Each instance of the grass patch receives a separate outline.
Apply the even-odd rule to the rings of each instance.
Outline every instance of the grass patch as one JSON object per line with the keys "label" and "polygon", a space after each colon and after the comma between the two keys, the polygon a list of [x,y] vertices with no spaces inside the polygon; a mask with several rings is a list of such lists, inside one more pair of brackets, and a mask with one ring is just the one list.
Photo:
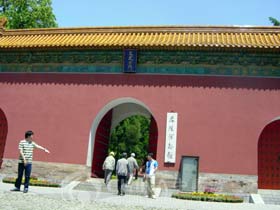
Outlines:
{"label": "grass patch", "polygon": [[180,193],[174,193],[172,196],[173,198],[189,200],[203,201],[216,202],[221,202],[238,203],[242,203],[243,201],[244,200],[240,197],[231,195],[218,194],[214,193],[196,192],[190,193],[182,192],[178,192]]}
{"label": "grass patch", "polygon": [[[41,180],[35,177],[31,177],[30,180],[29,184],[30,186],[34,186],[51,187],[62,187],[59,184],[45,180]],[[7,183],[9,183],[14,184],[16,180],[16,178],[10,177],[6,177],[4,178],[3,178],[2,182]],[[23,177],[22,183],[24,183],[24,179]]]}

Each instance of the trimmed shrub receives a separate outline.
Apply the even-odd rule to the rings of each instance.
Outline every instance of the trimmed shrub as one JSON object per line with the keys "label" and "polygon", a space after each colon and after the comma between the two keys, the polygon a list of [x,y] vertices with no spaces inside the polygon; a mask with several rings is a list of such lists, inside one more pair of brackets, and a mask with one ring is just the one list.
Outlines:
{"label": "trimmed shrub", "polygon": [[239,197],[231,195],[220,194],[212,193],[198,192],[190,193],[181,192],[177,193],[174,193],[172,196],[173,198],[189,200],[205,201],[218,202],[223,202],[238,203],[242,203],[243,201],[243,199]]}
{"label": "trimmed shrub", "polygon": [[[62,187],[59,184],[55,183],[45,180],[41,180],[35,177],[31,177],[30,180],[29,185],[31,186],[35,186],[52,187]],[[16,180],[16,178],[10,177],[6,177],[4,178],[3,178],[2,182],[6,183],[10,183],[14,184]],[[22,183],[24,183],[24,179],[23,177]]]}

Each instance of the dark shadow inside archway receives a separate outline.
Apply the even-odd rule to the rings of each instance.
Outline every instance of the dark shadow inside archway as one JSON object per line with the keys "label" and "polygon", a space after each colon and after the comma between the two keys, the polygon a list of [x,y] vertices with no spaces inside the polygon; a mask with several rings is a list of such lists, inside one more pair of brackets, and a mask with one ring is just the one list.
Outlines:
{"label": "dark shadow inside archway", "polygon": [[150,120],[149,135],[148,151],[142,151],[145,153],[150,152],[154,153],[155,159],[157,154],[157,149],[158,131],[157,124],[154,118],[149,111],[142,107],[139,107],[139,105],[131,103],[119,105],[110,110],[104,115],[102,119],[98,125],[95,136],[93,155],[92,162],[92,168],[91,177],[104,177],[104,172],[102,169],[102,165],[104,161],[108,154],[110,136],[112,128],[113,128],[119,123],[130,116],[136,115],[140,114],[141,116],[141,110],[145,110],[144,111],[143,115],[149,115]]}
{"label": "dark shadow inside archway", "polygon": [[280,190],[280,120],[275,120],[267,125],[263,130],[260,136],[258,144],[258,189],[269,189]]}
{"label": "dark shadow inside archway", "polygon": [[0,109],[0,169],[3,161],[3,158],[4,154],[6,141],[8,130],[8,126],[7,119],[2,109]]}

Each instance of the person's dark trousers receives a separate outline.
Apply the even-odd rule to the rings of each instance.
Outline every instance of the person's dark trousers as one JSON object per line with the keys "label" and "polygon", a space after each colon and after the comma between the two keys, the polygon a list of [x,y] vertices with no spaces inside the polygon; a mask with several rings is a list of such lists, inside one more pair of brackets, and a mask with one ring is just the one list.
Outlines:
{"label": "person's dark trousers", "polygon": [[125,193],[125,185],[127,181],[127,176],[124,176],[118,175],[118,194],[121,195],[121,194],[124,195]]}
{"label": "person's dark trousers", "polygon": [[29,163],[25,165],[23,164],[25,163],[19,163],[18,166],[18,176],[15,183],[15,187],[19,190],[22,182],[23,172],[25,172],[25,176],[24,189],[28,189],[29,185],[30,177],[32,168],[32,164],[30,163]]}
{"label": "person's dark trousers", "polygon": [[138,169],[136,169],[135,174],[135,180],[139,179],[138,178]]}

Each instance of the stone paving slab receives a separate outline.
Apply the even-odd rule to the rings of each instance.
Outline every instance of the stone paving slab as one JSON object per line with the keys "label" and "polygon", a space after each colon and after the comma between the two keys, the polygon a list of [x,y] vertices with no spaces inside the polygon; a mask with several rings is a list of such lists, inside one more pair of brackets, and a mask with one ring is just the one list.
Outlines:
{"label": "stone paving slab", "polygon": [[95,191],[88,191],[74,190],[73,188],[78,183],[73,183],[67,186],[60,188],[38,187],[30,186],[29,192],[25,194],[21,192],[10,192],[10,189],[14,186],[11,184],[7,184],[0,182],[0,209],[3,210],[57,210],[55,209],[64,210],[88,209],[105,210],[139,210],[168,210],[172,209],[183,210],[256,210],[280,210],[280,206],[275,205],[271,205],[243,203],[239,204],[225,203],[205,202],[181,200],[168,197],[160,197],[156,199],[152,199],[137,195],[132,195],[118,196],[114,193],[108,193]]}

